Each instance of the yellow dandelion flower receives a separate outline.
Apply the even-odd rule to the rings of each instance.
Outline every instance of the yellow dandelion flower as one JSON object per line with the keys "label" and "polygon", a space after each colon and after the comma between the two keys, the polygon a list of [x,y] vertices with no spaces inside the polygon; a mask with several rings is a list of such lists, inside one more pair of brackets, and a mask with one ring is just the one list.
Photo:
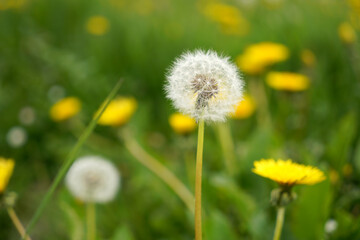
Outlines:
{"label": "yellow dandelion flower", "polygon": [[313,52],[307,49],[306,49],[301,52],[301,59],[303,63],[307,66],[313,66],[315,64],[316,60],[316,58]]}
{"label": "yellow dandelion flower", "polygon": [[243,71],[248,74],[258,74],[264,71],[266,67],[279,62],[284,61],[289,57],[289,51],[287,47],[281,44],[269,42],[262,42],[255,44],[251,45],[246,48],[243,54],[238,56],[236,61],[239,68]]}
{"label": "yellow dandelion flower", "polygon": [[66,120],[76,115],[80,111],[81,107],[81,103],[79,99],[75,97],[67,97],[62,99],[53,105],[50,110],[50,117],[55,121],[61,121]]}
{"label": "yellow dandelion flower", "polygon": [[120,126],[128,122],[131,117],[135,111],[137,107],[137,103],[135,99],[134,98],[118,97],[110,102],[108,106],[100,118],[98,122],[98,124],[102,125],[115,126]]}
{"label": "yellow dandelion flower", "polygon": [[309,86],[310,82],[307,76],[301,74],[288,72],[269,72],[266,78],[266,83],[272,88],[273,88],[277,90],[292,91],[293,92],[306,90]]}
{"label": "yellow dandelion flower", "polygon": [[268,178],[276,182],[281,185],[286,186],[291,186],[299,184],[313,185],[322,181],[325,179],[324,173],[316,167],[295,163],[290,160],[283,160],[279,159],[276,161],[273,159],[263,159],[254,163],[255,168],[251,170],[257,174],[263,177]]}
{"label": "yellow dandelion flower", "polygon": [[342,171],[345,177],[346,176],[350,176],[353,172],[353,168],[351,164],[345,164],[342,170]]}
{"label": "yellow dandelion flower", "polygon": [[330,181],[332,184],[336,184],[339,180],[339,175],[337,171],[333,169],[331,169],[329,173],[329,177]]}
{"label": "yellow dandelion flower", "polygon": [[360,29],[360,10],[359,8],[359,13],[358,13],[354,11],[350,12],[349,15],[349,21],[354,28],[358,30]]}
{"label": "yellow dandelion flower", "polygon": [[0,157],[0,194],[6,189],[8,182],[11,176],[13,171],[14,165],[15,164],[13,159],[7,159]]}
{"label": "yellow dandelion flower", "polygon": [[184,135],[191,133],[195,129],[197,125],[195,120],[189,116],[181,114],[182,113],[175,113],[171,115],[169,119],[169,123],[172,128],[175,132],[179,134]]}
{"label": "yellow dandelion flower", "polygon": [[221,25],[222,29],[225,34],[234,35],[243,35],[247,33],[249,28],[249,24],[247,20],[243,17],[239,9],[233,6],[225,4],[217,3],[210,3],[205,6],[203,11],[206,16],[213,21],[218,23]]}
{"label": "yellow dandelion flower", "polygon": [[27,0],[1,0],[0,3],[0,10],[15,9],[19,9],[21,8],[26,4]]}
{"label": "yellow dandelion flower", "polygon": [[100,36],[103,35],[108,32],[110,25],[108,19],[103,16],[97,15],[99,16],[93,16],[89,18],[86,24],[86,30],[91,34]]}
{"label": "yellow dandelion flower", "polygon": [[254,112],[256,108],[256,105],[252,97],[248,95],[244,95],[243,100],[238,103],[235,109],[235,112],[230,116],[233,118],[238,119],[242,119],[250,117]]}
{"label": "yellow dandelion flower", "polygon": [[357,38],[355,30],[353,28],[350,23],[346,22],[344,22],[339,26],[338,31],[339,36],[342,41],[347,44],[351,44],[355,42]]}

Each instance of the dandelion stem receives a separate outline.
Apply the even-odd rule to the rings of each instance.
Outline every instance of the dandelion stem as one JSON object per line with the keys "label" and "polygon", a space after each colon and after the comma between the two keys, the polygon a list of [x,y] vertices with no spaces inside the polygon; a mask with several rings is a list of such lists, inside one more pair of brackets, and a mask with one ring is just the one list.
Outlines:
{"label": "dandelion stem", "polygon": [[87,229],[87,240],[95,240],[96,238],[96,212],[95,203],[93,202],[88,202],[86,207],[86,211]]}
{"label": "dandelion stem", "polygon": [[41,202],[30,221],[26,229],[26,233],[30,233],[35,224],[40,217],[44,209],[49,202],[56,189],[62,180],[68,170],[74,161],[84,143],[85,143],[87,139],[93,131],[99,119],[112,99],[113,99],[120,88],[123,80],[119,80],[115,86],[102,104],[97,113],[91,121],[80,137],[62,165],[55,178],[52,184],[46,193]]}
{"label": "dandelion stem", "polygon": [[201,197],[202,175],[202,169],[203,153],[204,131],[204,120],[199,120],[198,133],[197,155],[196,160],[196,166],[195,187],[195,240],[201,240],[202,238],[202,223],[201,216],[202,218],[201,201]]}
{"label": "dandelion stem", "polygon": [[285,212],[285,207],[278,207],[277,210],[277,217],[275,230],[273,240],[280,240],[281,233],[283,225]]}
{"label": "dandelion stem", "polygon": [[137,160],[151,171],[166,183],[180,198],[185,204],[191,212],[194,212],[194,197],[188,189],[173,173],[160,162],[145,151],[129,133],[125,131],[121,131],[121,135],[124,141],[125,146],[127,149],[134,157]]}
{"label": "dandelion stem", "polygon": [[271,123],[271,116],[269,110],[269,104],[268,102],[264,84],[261,78],[254,78],[249,83],[250,90],[255,97],[256,95],[256,98],[258,102],[259,110],[259,114],[257,115],[257,119],[260,125],[270,125]]}
{"label": "dandelion stem", "polygon": [[8,207],[7,210],[8,214],[14,225],[22,237],[22,238],[27,240],[31,240],[30,236],[26,235],[25,230],[19,219],[16,214],[13,208],[12,207]]}
{"label": "dandelion stem", "polygon": [[235,152],[234,148],[234,144],[232,140],[230,129],[228,123],[219,123],[217,127],[220,140],[220,142],[225,160],[225,164],[228,171],[231,176],[232,176],[236,173],[237,169],[237,167],[234,152]]}

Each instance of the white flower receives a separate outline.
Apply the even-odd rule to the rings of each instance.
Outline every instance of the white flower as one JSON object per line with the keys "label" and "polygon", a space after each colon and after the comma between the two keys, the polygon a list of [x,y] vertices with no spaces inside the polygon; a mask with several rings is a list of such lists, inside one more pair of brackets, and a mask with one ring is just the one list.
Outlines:
{"label": "white flower", "polygon": [[224,121],[227,115],[235,111],[235,105],[241,100],[242,96],[243,82],[236,66],[230,62],[228,57],[222,57],[213,51],[209,51],[205,52],[200,50],[193,52],[186,52],[177,59],[171,69],[167,77],[168,82],[165,87],[167,93],[167,97],[172,100],[175,107],[184,114],[190,115],[197,120],[202,119],[209,121]]}
{"label": "white flower", "polygon": [[68,188],[73,195],[77,198],[85,202],[95,202],[102,203],[107,202],[113,200],[119,188],[120,184],[120,178],[119,173],[114,165],[109,161],[98,156],[86,156],[80,158],[75,161],[67,173],[65,181]]}

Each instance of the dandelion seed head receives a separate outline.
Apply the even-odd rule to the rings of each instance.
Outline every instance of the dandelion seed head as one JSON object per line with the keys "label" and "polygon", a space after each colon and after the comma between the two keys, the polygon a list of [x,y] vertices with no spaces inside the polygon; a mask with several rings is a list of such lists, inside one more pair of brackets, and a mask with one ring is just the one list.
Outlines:
{"label": "dandelion seed head", "polygon": [[114,165],[109,161],[98,156],[86,156],[80,158],[76,160],[67,173],[65,181],[68,188],[73,195],[77,198],[85,202],[92,202],[103,203],[108,202],[114,199],[119,188],[120,184],[120,177],[119,173]]}
{"label": "dandelion seed head", "polygon": [[6,137],[7,142],[11,147],[16,148],[22,147],[26,142],[28,138],[27,133],[25,129],[19,126],[15,126],[10,129],[7,134]]}
{"label": "dandelion seed head", "polygon": [[35,110],[32,107],[28,106],[23,108],[22,108],[19,113],[18,117],[20,122],[25,125],[31,125],[35,122],[36,116]]}
{"label": "dandelion seed head", "polygon": [[338,225],[337,221],[334,219],[330,219],[326,221],[324,228],[325,228],[325,232],[329,234],[333,233],[337,229]]}
{"label": "dandelion seed head", "polygon": [[190,116],[197,120],[202,119],[206,121],[224,121],[227,115],[234,111],[234,105],[240,101],[242,96],[243,81],[235,65],[229,62],[229,58],[220,56],[215,51],[206,51],[198,50],[194,52],[187,52],[180,56],[174,63],[167,76],[166,92],[168,98],[172,100],[175,107],[182,113]]}

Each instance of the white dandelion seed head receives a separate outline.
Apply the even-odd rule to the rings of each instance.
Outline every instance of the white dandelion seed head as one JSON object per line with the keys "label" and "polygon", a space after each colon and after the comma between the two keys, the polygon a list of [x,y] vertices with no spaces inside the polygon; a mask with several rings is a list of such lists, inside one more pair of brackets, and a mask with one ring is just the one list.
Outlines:
{"label": "white dandelion seed head", "polygon": [[73,195],[77,198],[85,202],[92,202],[103,203],[108,202],[114,199],[119,188],[120,184],[120,176],[118,171],[114,165],[109,161],[101,157],[97,156],[85,156],[76,160],[71,167],[68,172],[66,176],[65,182],[68,188]]}
{"label": "white dandelion seed head", "polygon": [[336,229],[337,229],[338,225],[337,221],[333,219],[330,219],[326,221],[325,225],[324,229],[325,227],[325,232],[329,234],[333,233]]}
{"label": "white dandelion seed head", "polygon": [[180,56],[174,63],[167,76],[167,83],[165,87],[168,98],[172,100],[175,108],[184,114],[190,115],[197,120],[202,119],[206,121],[224,121],[229,114],[235,111],[235,105],[242,99],[243,87],[244,83],[236,66],[230,62],[228,57],[219,56],[215,51],[206,51],[198,50],[194,52],[187,52]]}
{"label": "white dandelion seed head", "polygon": [[19,148],[23,146],[26,142],[28,138],[28,137],[27,133],[25,129],[19,126],[14,126],[16,127],[12,127],[8,132],[6,136],[6,139],[9,145],[14,148]]}

